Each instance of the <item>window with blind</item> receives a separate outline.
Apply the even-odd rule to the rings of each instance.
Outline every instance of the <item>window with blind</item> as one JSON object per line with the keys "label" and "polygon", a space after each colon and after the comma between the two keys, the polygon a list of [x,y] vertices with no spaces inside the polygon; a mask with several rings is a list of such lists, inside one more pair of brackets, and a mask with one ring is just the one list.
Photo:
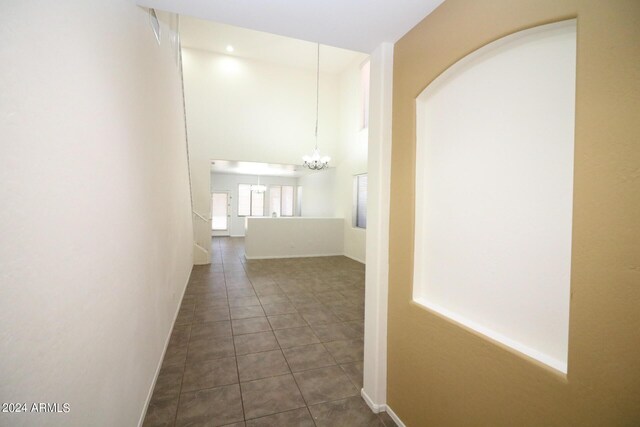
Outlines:
{"label": "window with blind", "polygon": [[294,216],[294,194],[295,188],[292,186],[270,186],[270,212],[276,214],[276,216]]}
{"label": "window with blind", "polygon": [[281,216],[281,195],[282,191],[280,186],[270,186],[270,211],[273,216],[274,213],[277,217]]}
{"label": "window with blind", "polygon": [[239,184],[238,189],[238,216],[264,216],[264,192],[251,191],[251,185],[247,184]]}
{"label": "window with blind", "polygon": [[367,174],[363,174],[355,176],[355,196],[354,200],[355,216],[355,226],[359,228],[366,228],[367,218]]}
{"label": "window with blind", "polygon": [[282,186],[281,215],[284,216],[294,216],[294,186]]}

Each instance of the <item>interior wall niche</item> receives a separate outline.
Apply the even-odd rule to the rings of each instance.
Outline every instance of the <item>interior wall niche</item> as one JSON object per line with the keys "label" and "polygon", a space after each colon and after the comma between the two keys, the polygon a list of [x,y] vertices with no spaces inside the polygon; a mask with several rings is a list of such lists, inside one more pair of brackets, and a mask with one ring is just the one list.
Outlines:
{"label": "interior wall niche", "polygon": [[416,151],[416,206],[414,280],[413,298],[415,302],[562,372],[567,373],[571,253],[576,60],[576,20],[570,20],[525,30],[500,39],[472,53],[452,66],[429,85],[416,99],[417,146]]}

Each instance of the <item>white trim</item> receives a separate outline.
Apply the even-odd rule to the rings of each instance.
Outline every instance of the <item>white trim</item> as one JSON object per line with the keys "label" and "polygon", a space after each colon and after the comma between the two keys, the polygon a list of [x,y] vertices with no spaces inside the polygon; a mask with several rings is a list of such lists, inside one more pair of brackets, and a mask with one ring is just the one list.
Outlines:
{"label": "white trim", "polygon": [[403,422],[393,410],[388,406],[386,406],[386,411],[387,413],[392,419],[396,424],[399,427],[406,427],[406,426]]}
{"label": "white trim", "polygon": [[361,389],[361,396],[365,402],[373,412],[377,414],[381,412],[385,412],[387,408],[385,404],[375,404],[372,400],[367,394],[364,389]]}
{"label": "white trim", "polygon": [[428,310],[436,313],[456,324],[468,328],[477,333],[494,341],[506,346],[513,350],[518,354],[522,354],[538,361],[557,371],[562,375],[566,377],[567,371],[567,363],[554,358],[537,350],[523,344],[467,318],[459,314],[433,303],[422,297],[414,298],[414,302],[420,306]]}
{"label": "white trim", "polygon": [[407,427],[403,422],[398,416],[388,405],[384,404],[375,404],[372,400],[367,394],[364,389],[361,389],[361,396],[365,402],[373,412],[377,414],[381,412],[386,412],[392,419],[398,427]]}
{"label": "white trim", "polygon": [[366,264],[365,260],[360,259],[356,257],[349,255],[346,253],[342,254],[342,255],[353,260],[362,264]]}
{"label": "white trim", "polygon": [[333,254],[312,254],[298,255],[300,254],[292,255],[270,256],[260,256],[250,257],[245,254],[245,258],[248,260],[274,259],[300,258],[322,257],[341,256],[346,255],[342,253],[335,253]]}
{"label": "white trim", "polygon": [[386,405],[387,383],[387,320],[389,261],[389,226],[390,204],[392,94],[393,76],[393,43],[383,43],[371,54],[370,109],[368,148],[368,212],[366,236],[366,259],[363,388],[372,405],[380,409]]}
{"label": "white trim", "polygon": [[160,357],[152,383],[145,402],[141,416],[138,423],[138,427],[142,427],[155,387],[162,365],[169,342],[180,310],[188,284],[190,277],[190,273],[182,293],[182,296],[177,307],[172,324],[165,342],[164,348]]}

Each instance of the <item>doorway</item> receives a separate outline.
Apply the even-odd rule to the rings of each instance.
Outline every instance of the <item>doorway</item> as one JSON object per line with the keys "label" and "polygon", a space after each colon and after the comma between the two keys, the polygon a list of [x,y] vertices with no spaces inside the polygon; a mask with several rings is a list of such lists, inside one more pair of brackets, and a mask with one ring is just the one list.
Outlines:
{"label": "doorway", "polygon": [[229,236],[229,220],[230,216],[229,211],[229,192],[213,192],[211,198],[212,202],[211,217],[211,222],[212,236]]}

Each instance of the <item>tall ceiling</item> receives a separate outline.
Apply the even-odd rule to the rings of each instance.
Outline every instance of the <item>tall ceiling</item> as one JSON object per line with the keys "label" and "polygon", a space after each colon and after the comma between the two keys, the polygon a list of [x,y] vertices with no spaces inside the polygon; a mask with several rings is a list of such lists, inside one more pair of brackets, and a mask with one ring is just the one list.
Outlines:
{"label": "tall ceiling", "polygon": [[[314,71],[317,66],[317,47],[315,43],[292,38],[189,17],[182,17],[180,23],[181,43],[183,47],[203,50],[262,61],[289,67],[303,68]],[[364,61],[367,55],[349,50],[322,45],[320,52],[321,57],[320,66],[322,73],[338,74],[349,65],[355,62]],[[227,46],[233,46],[233,52],[227,52]]]}
{"label": "tall ceiling", "polygon": [[445,0],[268,0],[136,0],[139,5],[246,28],[361,52],[370,53],[380,44],[384,42],[394,43]]}
{"label": "tall ceiling", "polygon": [[300,165],[269,164],[265,163],[238,161],[214,160],[211,163],[211,171],[215,173],[242,175],[267,176],[290,177],[298,178],[310,174],[314,172]]}

